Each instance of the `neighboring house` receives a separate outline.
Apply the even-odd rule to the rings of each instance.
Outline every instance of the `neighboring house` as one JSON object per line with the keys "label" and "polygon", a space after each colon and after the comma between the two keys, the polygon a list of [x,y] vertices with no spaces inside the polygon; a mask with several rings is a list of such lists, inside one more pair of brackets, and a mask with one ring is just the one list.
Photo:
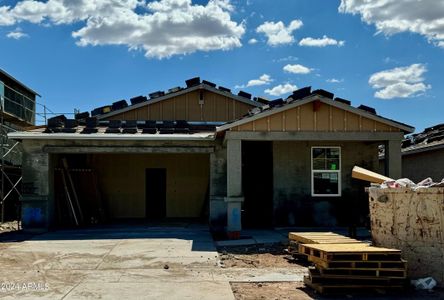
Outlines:
{"label": "neighboring house", "polygon": [[1,220],[12,218],[16,218],[16,211],[15,207],[18,203],[18,196],[17,191],[20,186],[21,176],[21,149],[14,141],[8,140],[7,133],[17,131],[22,131],[29,127],[34,125],[35,119],[36,97],[38,93],[34,91],[0,68],[0,135],[2,147],[0,150],[0,182],[4,181],[0,186]]}
{"label": "neighboring house", "polygon": [[[310,88],[299,89],[286,99],[267,102],[262,99],[251,100],[251,95],[241,92],[236,96],[227,89],[199,79],[187,83],[187,88],[154,93],[149,101],[141,96],[133,98],[131,107],[120,101],[109,107],[101,107],[93,111],[100,123],[94,118],[83,119],[78,126],[72,121],[54,120],[45,128],[10,134],[10,137],[21,141],[25,150],[24,163],[24,183],[28,192],[23,198],[23,226],[28,229],[44,229],[64,221],[63,208],[66,204],[66,181],[63,174],[63,161],[67,162],[76,182],[76,187],[85,220],[95,219],[97,215],[104,214],[110,219],[138,218],[152,220],[159,218],[205,218],[214,230],[226,229],[233,237],[238,236],[242,226],[289,226],[349,225],[364,218],[368,210],[367,196],[364,192],[364,184],[351,178],[352,166],[359,165],[375,171],[378,167],[378,146],[384,143],[387,149],[388,175],[398,177],[401,173],[400,143],[405,133],[414,132],[412,127],[377,115],[372,109],[365,106],[352,107],[349,101],[339,98],[333,99],[333,94],[320,90],[311,92]],[[83,170],[91,173],[78,176],[74,174]]]}
{"label": "neighboring house", "polygon": [[444,124],[440,124],[432,127],[426,128],[423,132],[409,136],[407,139],[402,142],[402,176],[418,182],[426,178],[430,177],[437,182],[441,181],[444,177]]}

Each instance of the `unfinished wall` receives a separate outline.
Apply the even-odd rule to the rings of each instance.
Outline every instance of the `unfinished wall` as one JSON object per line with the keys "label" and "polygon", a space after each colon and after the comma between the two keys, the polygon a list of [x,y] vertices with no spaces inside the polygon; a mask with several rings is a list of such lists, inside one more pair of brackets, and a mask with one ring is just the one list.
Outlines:
{"label": "unfinished wall", "polygon": [[[354,164],[372,170],[378,170],[377,143],[351,142],[306,142],[274,141],[273,146],[273,153],[274,215],[275,225],[318,226],[351,225],[351,223],[364,224],[368,213],[367,197],[364,191],[365,183],[351,178],[351,172]],[[311,197],[311,146],[328,146],[341,146],[341,163],[342,197]]]}
{"label": "unfinished wall", "polygon": [[418,182],[426,178],[430,177],[437,182],[441,181],[444,177],[444,152],[443,148],[438,150],[430,151],[407,155],[402,155],[402,176],[410,179],[415,182]]}
{"label": "unfinished wall", "polygon": [[166,214],[168,218],[183,217],[188,218],[201,217],[206,208],[205,200],[207,195],[209,183],[209,155],[205,154],[97,154],[91,156],[92,167],[96,169],[99,178],[99,182],[103,197],[108,204],[110,218],[145,218],[145,168],[166,168],[167,176],[166,207]]}
{"label": "unfinished wall", "polygon": [[[242,102],[219,94],[204,90],[197,90],[164,100],[150,104],[111,116],[105,119],[112,120],[176,120],[199,121],[206,121],[223,122],[237,119],[247,113],[249,109],[253,108],[254,106]],[[201,106],[199,102],[201,91],[203,94],[203,103]]]}
{"label": "unfinished wall", "polygon": [[413,191],[409,189],[389,189],[369,188],[372,237],[373,241],[376,246],[395,248],[402,250],[402,255],[408,262],[408,277],[419,278],[432,276],[438,282],[440,286],[444,286],[444,188],[432,188]]}

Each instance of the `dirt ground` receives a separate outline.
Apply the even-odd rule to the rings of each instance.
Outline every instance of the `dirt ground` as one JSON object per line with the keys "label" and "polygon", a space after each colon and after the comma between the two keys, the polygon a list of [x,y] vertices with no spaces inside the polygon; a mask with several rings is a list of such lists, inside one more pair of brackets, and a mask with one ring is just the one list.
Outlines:
{"label": "dirt ground", "polygon": [[246,300],[267,299],[274,300],[272,299],[287,300],[300,300],[313,299],[313,296],[309,294],[310,292],[305,289],[303,282],[284,282],[262,283],[244,283],[232,282],[231,284],[232,290],[236,300]]}
{"label": "dirt ground", "polygon": [[[305,286],[302,281],[294,281],[290,282],[230,282],[233,293],[236,300],[277,299],[284,300],[329,299],[356,299],[379,300],[389,300],[408,299],[413,300],[428,299],[433,300],[444,299],[444,289],[436,289],[432,292],[424,291],[416,291],[412,289],[396,294],[380,294],[376,293],[356,294],[352,294],[339,296],[322,296]],[[286,245],[278,244],[268,244],[266,245],[259,245],[228,247],[220,247],[218,250],[221,262],[221,266],[225,268],[287,268],[295,271],[310,265],[302,259],[294,258],[286,252]]]}
{"label": "dirt ground", "polygon": [[290,255],[286,252],[287,246],[282,244],[259,244],[259,245],[228,247],[220,247],[218,250],[222,266],[228,268],[232,267],[241,268],[254,268],[273,267],[280,268],[278,267],[293,268],[301,268],[301,265]]}

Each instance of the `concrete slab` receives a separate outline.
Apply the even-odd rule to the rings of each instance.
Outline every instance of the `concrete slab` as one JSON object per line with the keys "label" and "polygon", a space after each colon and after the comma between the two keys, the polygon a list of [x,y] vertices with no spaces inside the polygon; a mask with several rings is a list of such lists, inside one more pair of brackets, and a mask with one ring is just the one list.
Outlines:
{"label": "concrete slab", "polygon": [[224,277],[213,278],[220,269],[217,265],[218,255],[208,228],[201,226],[177,226],[172,227],[140,226],[124,226],[81,230],[59,231],[43,234],[22,242],[13,242],[3,243],[0,253],[0,267],[9,272],[0,272],[0,282],[9,284],[8,288],[0,290],[0,298],[13,299],[75,299],[90,298],[167,299],[234,299],[228,279]]}

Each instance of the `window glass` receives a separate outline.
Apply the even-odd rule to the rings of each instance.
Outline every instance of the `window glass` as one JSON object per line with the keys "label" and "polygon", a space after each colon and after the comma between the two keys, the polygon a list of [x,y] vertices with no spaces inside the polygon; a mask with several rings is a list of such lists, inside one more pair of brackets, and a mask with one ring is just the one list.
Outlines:
{"label": "window glass", "polygon": [[312,185],[313,183],[312,192],[312,196],[336,196],[340,195],[340,172],[341,168],[340,161],[340,147],[312,147]]}

